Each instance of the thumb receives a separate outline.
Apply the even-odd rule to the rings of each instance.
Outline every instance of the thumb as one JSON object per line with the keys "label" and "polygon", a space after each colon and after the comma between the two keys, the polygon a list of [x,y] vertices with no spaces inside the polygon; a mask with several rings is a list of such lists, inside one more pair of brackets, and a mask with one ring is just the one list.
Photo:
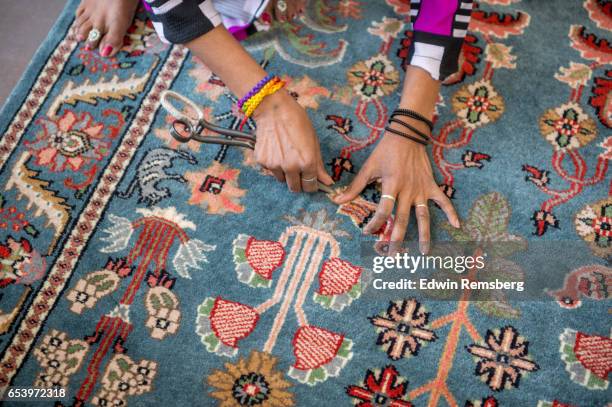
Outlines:
{"label": "thumb", "polygon": [[331,199],[337,204],[343,204],[351,201],[357,197],[363,190],[367,185],[369,181],[369,170],[365,166],[357,175],[347,189]]}

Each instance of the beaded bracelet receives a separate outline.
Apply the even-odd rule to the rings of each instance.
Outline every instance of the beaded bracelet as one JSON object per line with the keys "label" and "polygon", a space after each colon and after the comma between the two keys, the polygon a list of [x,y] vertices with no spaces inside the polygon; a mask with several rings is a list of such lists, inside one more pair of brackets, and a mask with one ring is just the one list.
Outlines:
{"label": "beaded bracelet", "polygon": [[255,109],[260,104],[264,97],[269,95],[272,89],[274,89],[273,93],[282,87],[284,84],[278,77],[274,77],[264,85],[255,95],[250,98],[243,104],[242,109],[243,113],[247,116],[251,116]]}
{"label": "beaded bracelet", "polygon": [[397,109],[392,113],[392,117],[396,115],[401,116],[405,116],[422,122],[427,125],[427,127],[431,130],[429,131],[433,131],[433,122],[414,110],[406,109]]}
{"label": "beaded bracelet", "polygon": [[258,92],[260,91],[262,87],[272,79],[273,79],[271,76],[267,75],[261,80],[244,96],[238,101],[237,105],[240,110],[242,110],[242,107],[246,101],[247,101],[252,97]]}
{"label": "beaded bracelet", "polygon": [[245,116],[240,125],[240,130],[265,97],[273,94],[286,85],[279,77],[275,76],[273,77],[266,77],[267,81],[263,85],[259,86],[263,81],[263,80],[255,86],[251,92],[245,96],[245,98],[252,93],[252,95],[245,100],[240,107]]}
{"label": "beaded bracelet", "polygon": [[421,137],[424,141],[428,143],[430,140],[429,136],[424,133],[413,126],[405,122],[394,117],[391,117],[389,120],[390,123],[396,123],[404,127],[405,127],[413,132],[417,135]]}
{"label": "beaded bracelet", "polygon": [[420,114],[411,110],[405,109],[396,109],[391,115],[388,123],[396,123],[415,133],[413,134],[406,133],[386,126],[385,130],[408,139],[425,146],[431,142],[430,137],[426,134],[408,123],[397,118],[394,116],[405,116],[414,119],[423,123],[431,130],[433,130],[433,123]]}

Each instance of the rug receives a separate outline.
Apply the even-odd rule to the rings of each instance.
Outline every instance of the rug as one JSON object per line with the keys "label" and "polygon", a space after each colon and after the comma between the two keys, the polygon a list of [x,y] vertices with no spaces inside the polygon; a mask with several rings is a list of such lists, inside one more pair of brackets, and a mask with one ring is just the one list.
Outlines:
{"label": "rug", "polygon": [[[534,301],[513,301],[503,298],[445,300],[421,293],[401,292],[390,298],[372,295],[363,251],[384,242],[384,234],[370,242],[359,233],[381,194],[372,186],[357,200],[339,208],[322,194],[296,195],[257,169],[250,153],[234,148],[178,144],[167,130],[172,117],[160,107],[160,92],[171,88],[201,103],[206,118],[227,127],[236,127],[242,119],[223,83],[182,47],[162,45],[140,10],[118,56],[106,60],[77,42],[71,30],[77,1],[71,0],[0,113],[0,389],[58,386],[66,392],[57,405],[340,406],[607,406],[612,362],[611,316],[612,182],[608,168],[612,153],[612,46],[612,2],[605,0],[481,0],[475,5],[458,72],[447,80],[437,107],[432,162],[441,188],[453,201],[463,222],[461,231],[450,230],[442,213],[432,206],[434,240],[518,243],[516,250],[570,243],[562,263],[546,249],[531,258],[507,249],[499,273],[529,276],[544,275],[536,263],[552,265],[563,276]],[[307,109],[319,136],[326,165],[339,186],[348,184],[363,163],[399,99],[398,90],[410,40],[410,1],[312,0],[300,21],[269,26],[244,43],[267,70],[284,76],[294,97]],[[374,73],[389,80],[364,87],[365,73]]]}

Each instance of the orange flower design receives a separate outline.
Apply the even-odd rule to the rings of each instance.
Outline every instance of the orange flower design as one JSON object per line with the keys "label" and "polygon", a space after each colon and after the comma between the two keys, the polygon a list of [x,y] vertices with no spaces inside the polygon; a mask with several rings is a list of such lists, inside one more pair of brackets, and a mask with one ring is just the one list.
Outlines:
{"label": "orange flower design", "polygon": [[246,191],[238,187],[238,179],[240,170],[230,168],[215,160],[212,165],[202,172],[187,172],[184,176],[191,188],[191,196],[187,203],[194,205],[198,205],[206,209],[210,214],[241,213],[244,211],[244,206],[240,205],[240,198],[244,196]]}
{"label": "orange flower design", "polygon": [[296,80],[286,76],[282,78],[286,83],[286,88],[301,106],[305,108],[318,109],[319,105],[319,97],[329,97],[331,93],[328,89],[320,85],[309,77],[305,75],[301,78]]}

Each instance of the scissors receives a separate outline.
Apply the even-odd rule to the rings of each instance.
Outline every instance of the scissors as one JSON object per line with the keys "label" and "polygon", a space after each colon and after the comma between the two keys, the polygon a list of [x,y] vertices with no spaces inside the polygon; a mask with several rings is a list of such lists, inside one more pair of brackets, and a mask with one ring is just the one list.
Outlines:
{"label": "scissors", "polygon": [[[173,91],[165,90],[161,96],[161,104],[170,114],[176,118],[170,125],[170,132],[173,138],[182,143],[186,143],[193,140],[202,143],[234,146],[246,148],[254,150],[256,139],[255,135],[243,131],[225,128],[213,124],[205,120],[203,113],[196,103],[184,96]],[[318,189],[328,194],[335,194],[336,192],[330,187],[318,181]],[[190,116],[182,110],[175,106],[175,102],[178,102],[191,111],[196,116]],[[201,134],[204,129],[207,129],[221,136],[205,136]]]}

